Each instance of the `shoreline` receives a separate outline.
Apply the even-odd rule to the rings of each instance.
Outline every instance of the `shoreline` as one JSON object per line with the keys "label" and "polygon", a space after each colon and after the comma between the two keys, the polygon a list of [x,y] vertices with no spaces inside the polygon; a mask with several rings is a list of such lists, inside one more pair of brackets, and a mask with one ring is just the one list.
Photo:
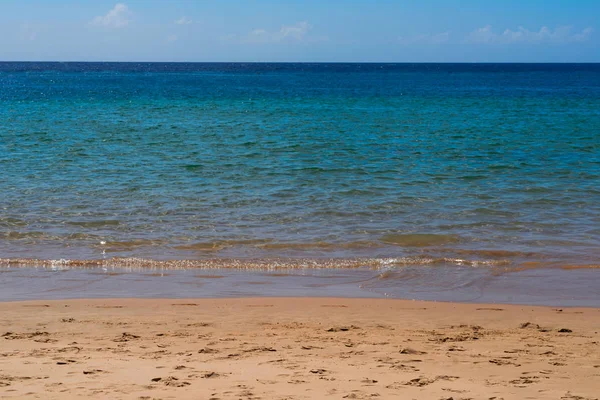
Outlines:
{"label": "shoreline", "polygon": [[315,297],[384,298],[469,303],[540,305],[564,307],[600,307],[600,298],[597,293],[598,269],[577,269],[573,270],[536,268],[518,271],[464,266],[415,266],[376,268],[367,267],[347,268],[308,268],[254,269],[219,268],[204,269],[128,268],[81,268],[59,266],[61,267],[0,268],[0,301],[112,298],[236,298],[259,297]]}
{"label": "shoreline", "polygon": [[123,268],[156,269],[196,269],[200,270],[221,269],[273,270],[282,269],[337,269],[378,268],[412,266],[467,266],[475,268],[488,268],[502,270],[509,272],[533,269],[562,269],[566,270],[589,269],[600,269],[600,264],[595,262],[585,263],[580,263],[528,261],[516,262],[507,258],[517,253],[512,252],[492,251],[478,251],[479,255],[487,256],[489,258],[464,258],[433,256],[424,254],[408,256],[366,256],[344,257],[317,256],[309,257],[304,256],[288,257],[220,257],[159,259],[134,257],[86,258],[79,259],[25,258],[20,257],[6,258],[0,257],[0,268],[79,268],[83,269],[96,268]]}
{"label": "shoreline", "polygon": [[0,303],[0,394],[1,398],[34,397],[69,399],[90,396],[118,398],[153,398],[157,397],[233,399],[384,398],[478,398],[597,399],[595,382],[600,376],[600,308],[561,308],[488,304],[467,304],[386,299],[316,298],[162,299],[96,299],[8,302]]}

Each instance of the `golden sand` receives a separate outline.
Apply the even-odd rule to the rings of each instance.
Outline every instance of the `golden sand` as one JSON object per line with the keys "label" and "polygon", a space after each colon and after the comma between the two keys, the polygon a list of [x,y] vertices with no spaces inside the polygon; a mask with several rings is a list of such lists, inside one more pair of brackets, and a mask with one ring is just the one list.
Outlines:
{"label": "golden sand", "polygon": [[0,398],[35,398],[67,400],[77,398],[148,399],[434,399],[598,399],[600,377],[600,309],[550,308],[525,306],[483,305],[386,300],[316,298],[250,298],[246,299],[174,300],[145,300],[127,299],[12,302],[0,303]]}

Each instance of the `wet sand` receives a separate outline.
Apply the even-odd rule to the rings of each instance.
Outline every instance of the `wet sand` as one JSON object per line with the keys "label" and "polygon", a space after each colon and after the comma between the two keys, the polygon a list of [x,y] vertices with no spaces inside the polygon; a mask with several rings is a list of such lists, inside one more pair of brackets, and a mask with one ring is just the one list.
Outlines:
{"label": "wet sand", "polygon": [[368,398],[447,399],[597,399],[600,376],[600,309],[442,303],[383,299],[295,298],[241,298],[237,299],[95,299],[18,302],[0,302],[0,398],[70,399],[79,397],[141,399],[165,398],[190,399],[364,399]]}
{"label": "wet sand", "polygon": [[57,300],[68,299],[115,298],[185,298],[314,297],[382,298],[470,303],[524,304],[565,307],[600,307],[598,292],[599,269],[580,269],[568,270],[552,268],[540,268],[517,271],[499,269],[464,267],[436,267],[408,266],[385,269],[366,268],[292,269],[250,270],[231,268],[194,269],[142,268],[116,268],[38,267],[0,268],[0,301]]}

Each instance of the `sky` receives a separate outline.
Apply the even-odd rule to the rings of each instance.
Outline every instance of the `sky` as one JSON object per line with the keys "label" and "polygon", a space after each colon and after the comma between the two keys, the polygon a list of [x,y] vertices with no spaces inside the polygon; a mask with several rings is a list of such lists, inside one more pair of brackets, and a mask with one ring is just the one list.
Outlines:
{"label": "sky", "polygon": [[0,0],[0,61],[73,61],[308,62],[600,62],[600,0],[286,0],[112,0]]}

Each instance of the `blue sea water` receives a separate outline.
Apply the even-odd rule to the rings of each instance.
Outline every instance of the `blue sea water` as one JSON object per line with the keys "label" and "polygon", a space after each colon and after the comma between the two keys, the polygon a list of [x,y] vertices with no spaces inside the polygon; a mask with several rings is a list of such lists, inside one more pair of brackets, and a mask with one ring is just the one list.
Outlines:
{"label": "blue sea water", "polygon": [[232,258],[381,259],[404,264],[448,264],[528,267],[535,266],[598,265],[600,242],[600,64],[222,64],[108,63],[0,63],[0,258],[81,259],[124,257],[164,260]]}

